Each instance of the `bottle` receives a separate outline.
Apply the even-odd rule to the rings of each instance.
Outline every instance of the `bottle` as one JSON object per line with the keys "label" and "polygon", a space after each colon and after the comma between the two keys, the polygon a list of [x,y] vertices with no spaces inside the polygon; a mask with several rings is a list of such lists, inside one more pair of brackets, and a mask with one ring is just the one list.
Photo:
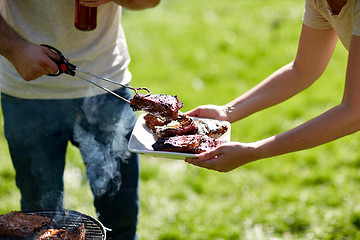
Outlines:
{"label": "bottle", "polygon": [[93,30],[96,28],[97,22],[97,7],[88,7],[81,5],[79,0],[75,0],[75,27],[80,30],[89,31]]}

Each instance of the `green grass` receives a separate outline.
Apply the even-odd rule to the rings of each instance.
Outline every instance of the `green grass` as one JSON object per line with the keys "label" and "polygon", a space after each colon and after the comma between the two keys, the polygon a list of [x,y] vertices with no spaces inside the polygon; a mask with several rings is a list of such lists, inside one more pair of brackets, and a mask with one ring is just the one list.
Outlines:
{"label": "green grass", "polygon": [[[315,239],[335,240],[360,239],[360,173],[358,169],[360,165],[358,133],[313,149],[255,162],[225,174],[194,167],[179,160],[156,158],[142,156],[141,177],[141,208],[138,231],[141,239],[152,240],[220,240]],[[123,22],[132,58],[133,86],[146,86],[154,93],[177,94],[184,103],[184,112],[202,104],[224,104],[243,93],[280,67],[292,60],[296,52],[305,0],[284,1],[266,0],[243,1],[187,0],[180,1],[164,0],[156,9],[138,12],[125,11]],[[309,89],[285,103],[270,108],[233,124],[231,134],[232,140],[246,142],[259,140],[294,127],[318,115],[340,102],[343,90],[347,54],[343,47],[339,44],[324,76]],[[65,202],[67,208],[95,215],[90,191],[86,179],[83,164],[76,148],[71,146],[67,156]],[[3,133],[0,131],[0,214],[19,209],[19,194],[14,182],[14,174]]]}

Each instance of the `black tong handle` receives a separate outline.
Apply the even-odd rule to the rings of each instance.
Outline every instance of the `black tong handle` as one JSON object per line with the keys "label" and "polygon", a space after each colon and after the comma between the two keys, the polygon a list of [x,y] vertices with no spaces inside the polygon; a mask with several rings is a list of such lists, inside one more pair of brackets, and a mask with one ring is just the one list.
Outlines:
{"label": "black tong handle", "polygon": [[51,59],[58,65],[59,71],[55,74],[46,74],[49,76],[57,76],[63,73],[73,76],[75,76],[75,74],[76,66],[68,62],[64,56],[61,51],[60,51],[54,47],[46,44],[42,44],[39,46],[43,46],[48,48],[55,52],[59,55],[60,59],[60,60],[52,58]]}

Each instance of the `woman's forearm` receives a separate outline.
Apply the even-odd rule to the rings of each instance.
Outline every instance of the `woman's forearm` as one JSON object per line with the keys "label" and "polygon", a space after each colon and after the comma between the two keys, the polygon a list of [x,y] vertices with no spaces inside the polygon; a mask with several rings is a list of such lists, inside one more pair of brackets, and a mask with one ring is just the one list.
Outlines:
{"label": "woman's forearm", "polygon": [[343,103],[342,103],[319,116],[295,128],[277,135],[257,142],[257,148],[255,152],[255,158],[258,159],[276,156],[288,153],[312,148],[332,141],[356,132],[360,130],[360,115],[358,111]]}
{"label": "woman's forearm", "polygon": [[282,102],[290,98],[310,86],[318,77],[306,75],[299,71],[295,63],[289,63],[275,72],[259,84],[247,92],[226,105],[230,122],[234,122],[259,111]]}
{"label": "woman's forearm", "polygon": [[273,157],[289,153],[312,148],[356,132],[360,129],[360,111],[358,107],[353,105],[349,105],[344,102],[319,116],[297,127],[277,135],[255,142],[248,143],[234,142],[225,143],[213,150],[199,154],[198,158],[194,158],[186,159],[186,161],[197,166],[222,172],[228,172],[238,167],[257,160]]}
{"label": "woman's forearm", "polygon": [[231,122],[241,119],[263,109],[273,106],[290,98],[311,85],[316,80],[321,76],[329,61],[336,45],[337,39],[336,33],[333,29],[319,30],[312,29],[303,25],[299,43],[298,51],[294,61],[278,70],[252,89],[243,95],[226,105],[229,111],[227,114]]}

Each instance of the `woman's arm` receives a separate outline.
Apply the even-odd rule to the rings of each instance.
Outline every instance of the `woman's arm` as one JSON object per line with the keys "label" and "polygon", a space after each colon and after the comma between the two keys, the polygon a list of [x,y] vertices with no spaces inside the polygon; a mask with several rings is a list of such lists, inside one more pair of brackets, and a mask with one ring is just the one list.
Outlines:
{"label": "woman's arm", "polygon": [[315,81],[319,78],[325,69],[336,45],[337,37],[333,29],[323,30],[314,30],[304,25],[301,34],[299,42],[298,51],[294,61],[286,65],[275,72],[259,84],[247,92],[236,99],[223,106],[201,106],[187,113],[193,116],[215,118],[232,122],[239,120],[256,112],[275,105],[288,99],[307,88]]}
{"label": "woman's arm", "polygon": [[[315,118],[295,128],[280,134],[252,143],[242,143],[234,142],[221,146],[215,150],[200,154],[198,159],[187,159],[187,161],[195,165],[220,171],[228,171],[245,164],[260,159],[271,157],[315,147],[342,137],[356,132],[360,130],[360,98],[359,94],[360,88],[360,70],[358,67],[360,63],[360,37],[353,36],[350,47],[344,94],[342,102],[337,106]],[[302,57],[299,59],[309,59],[304,49],[312,49],[305,46],[302,51],[299,49],[298,57]],[[308,44],[314,44],[318,46],[324,39],[321,37],[314,42],[308,42]],[[317,51],[315,58],[319,54],[326,54],[327,52]],[[320,70],[319,65],[314,68]]]}

